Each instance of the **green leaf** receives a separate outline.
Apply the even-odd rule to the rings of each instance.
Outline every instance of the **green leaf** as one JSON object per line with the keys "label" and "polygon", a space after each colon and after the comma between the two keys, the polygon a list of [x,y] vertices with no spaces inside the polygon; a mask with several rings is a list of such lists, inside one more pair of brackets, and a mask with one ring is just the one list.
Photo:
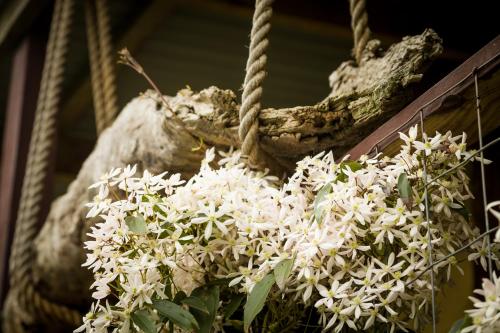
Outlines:
{"label": "green leaf", "polygon": [[343,166],[347,166],[352,170],[350,171],[355,172],[361,170],[363,167],[359,162],[355,161],[347,161],[342,163],[341,163]]}
{"label": "green leaf", "polygon": [[203,300],[202,300],[198,297],[194,296],[190,296],[185,298],[181,300],[181,302],[186,305],[187,305],[191,308],[196,309],[207,314],[211,313],[210,312],[207,307]]}
{"label": "green leaf", "polygon": [[407,174],[403,172],[399,175],[398,180],[398,189],[400,196],[400,197],[407,207],[411,206],[412,200],[412,189],[408,180],[407,175]]}
{"label": "green leaf", "polygon": [[131,314],[131,318],[135,325],[136,324],[143,332],[148,333],[157,333],[155,325],[153,321],[149,315],[148,311],[144,310],[138,310]]}
{"label": "green leaf", "polygon": [[199,325],[194,317],[191,313],[180,306],[168,300],[159,300],[157,301],[153,301],[153,306],[158,312],[158,313],[167,318],[173,323],[183,329],[192,331],[198,329]]}
{"label": "green leaf", "polygon": [[448,333],[460,333],[464,328],[469,326],[472,324],[472,320],[471,317],[466,315],[465,317],[458,320],[453,324]]}
{"label": "green leaf", "polygon": [[361,164],[359,162],[355,161],[345,161],[340,163],[340,172],[338,176],[336,177],[335,182],[339,181],[341,182],[345,182],[348,178],[348,177],[345,172],[347,166],[352,172],[355,172],[363,168]]}
{"label": "green leaf", "polygon": [[240,306],[244,298],[244,294],[232,294],[230,298],[230,302],[229,303],[225,308],[224,312],[224,316],[227,320],[228,319],[233,315]]}
{"label": "green leaf", "polygon": [[199,325],[198,333],[210,333],[216,316],[219,303],[219,295],[220,293],[219,286],[215,284],[208,286],[203,286],[195,289],[191,294],[191,296],[197,297],[202,300],[205,304],[208,310],[208,314],[195,308],[191,308],[191,312],[197,320]]}
{"label": "green leaf", "polygon": [[274,271],[274,275],[276,283],[281,290],[285,289],[284,288],[285,283],[289,276],[291,272],[294,261],[293,259],[284,259],[275,266]]}
{"label": "green leaf", "polygon": [[139,216],[128,216],[125,218],[125,222],[131,232],[138,234],[146,234],[148,231],[146,222],[142,216],[138,215]]}
{"label": "green leaf", "polygon": [[248,296],[247,301],[244,308],[244,328],[245,332],[248,332],[251,323],[260,312],[263,308],[268,295],[270,290],[272,286],[275,282],[274,274],[270,273],[255,285],[251,292]]}
{"label": "green leaf", "polygon": [[449,333],[459,333],[461,329],[464,322],[464,318],[460,318],[462,319],[457,320],[452,326],[449,331]]}
{"label": "green leaf", "polygon": [[318,192],[314,201],[313,205],[314,209],[314,213],[315,219],[318,224],[322,224],[323,215],[325,210],[324,206],[320,206],[320,205],[325,199],[326,195],[328,195],[332,190],[332,184],[328,183],[322,187]]}

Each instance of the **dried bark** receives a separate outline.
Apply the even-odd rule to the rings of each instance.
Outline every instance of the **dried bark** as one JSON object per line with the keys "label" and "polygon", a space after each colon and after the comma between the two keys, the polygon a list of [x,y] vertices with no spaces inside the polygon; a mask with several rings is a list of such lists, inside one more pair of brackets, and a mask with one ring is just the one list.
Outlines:
{"label": "dried bark", "polygon": [[[66,194],[54,201],[47,219],[35,243],[36,258],[33,264],[34,279],[38,290],[49,299],[81,309],[87,307],[90,299],[89,287],[92,276],[81,265],[85,258],[82,245],[92,221],[85,221],[86,208],[84,204],[91,200],[93,194],[87,188],[112,167],[119,167],[129,164],[138,164],[140,170],[180,172],[187,178],[196,171],[203,154],[202,149],[192,149],[204,144],[224,147],[240,145],[237,134],[239,106],[235,94],[231,91],[212,87],[197,93],[184,89],[172,98],[167,98],[168,106],[163,105],[159,96],[152,92],[148,92],[128,103],[113,125],[102,133],[93,152],[84,163],[77,177],[69,187]],[[423,73],[430,63],[442,51],[441,40],[433,31],[427,29],[421,36],[407,37],[384,53],[379,47],[380,43],[374,40],[370,42],[359,67],[352,61],[345,62],[329,77],[333,91],[327,98],[316,105],[281,109],[262,109],[259,119],[260,142],[263,149],[281,162],[286,169],[293,168],[293,163],[305,155],[332,148],[339,155],[355,144],[375,126],[394,113],[411,100],[413,93],[412,86],[421,79]],[[15,307],[15,300],[11,301],[8,306]]]}
{"label": "dried bark", "polygon": [[[342,63],[330,76],[330,84],[333,89],[329,96],[316,105],[279,109],[262,109],[259,119],[260,125],[260,141],[263,148],[271,155],[293,162],[305,155],[329,149],[340,155],[378,125],[398,111],[414,97],[414,85],[420,81],[424,72],[430,64],[442,51],[441,39],[429,28],[420,35],[404,38],[402,42],[393,45],[385,52],[380,49],[380,43],[377,39],[370,41],[358,67],[353,60]],[[223,144],[236,143],[238,139],[236,133],[238,122],[236,101],[234,95],[228,91],[218,91],[215,87],[199,94],[183,91],[176,99],[174,110],[188,126],[191,132],[197,136],[210,138],[209,142]],[[205,104],[215,104],[223,111],[210,112]]]}

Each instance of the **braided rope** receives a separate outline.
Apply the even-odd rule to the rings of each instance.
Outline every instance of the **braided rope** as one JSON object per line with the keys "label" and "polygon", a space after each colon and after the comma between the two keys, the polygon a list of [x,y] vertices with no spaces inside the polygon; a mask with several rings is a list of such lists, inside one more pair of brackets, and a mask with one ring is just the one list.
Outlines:
{"label": "braided rope", "polygon": [[95,19],[92,8],[92,4],[87,0],[85,3],[85,20],[88,50],[91,82],[94,110],[97,134],[99,135],[106,127],[105,122],[106,117],[105,114],[105,108],[103,100],[103,91],[101,85],[102,80],[99,59],[99,49],[97,33],[95,27]]}
{"label": "braided rope", "polygon": [[272,16],[272,7],[273,0],[256,0],[254,15],[250,39],[249,55],[246,66],[246,72],[243,89],[242,98],[242,104],[239,113],[240,126],[239,127],[239,136],[242,143],[242,154],[249,158],[250,163],[255,163],[258,159],[258,130],[259,126],[258,121],[258,116],[261,109],[262,86],[266,73],[265,69],[267,61],[266,53],[269,43],[267,37],[271,27],[270,20]]}
{"label": "braided rope", "polygon": [[39,229],[38,222],[38,214],[41,208],[43,198],[44,182],[48,173],[50,152],[56,132],[56,117],[60,96],[64,65],[68,46],[70,28],[73,9],[73,0],[56,0],[47,47],[46,55],[31,138],[30,143],[15,230],[9,267],[11,291],[17,293],[19,305],[30,313],[41,312],[48,315],[51,320],[58,319],[77,324],[80,320],[78,313],[64,306],[57,305],[44,298],[34,288],[31,268],[34,255],[33,250],[33,242]]}
{"label": "braided rope", "polygon": [[[87,0],[85,6],[87,37],[89,48],[89,56],[91,71],[91,79],[93,94],[97,133],[99,134],[107,127],[111,125],[117,113],[117,103],[114,66],[113,67],[110,27],[110,23],[106,1],[102,0]],[[95,16],[92,10],[95,9]]]}
{"label": "braided rope", "polygon": [[353,31],[354,43],[354,47],[353,51],[356,61],[358,65],[360,64],[363,52],[370,38],[371,33],[368,24],[368,15],[366,9],[366,0],[349,0],[351,17],[351,27]]}
{"label": "braided rope", "polygon": [[47,88],[49,81],[51,81],[53,62],[55,41],[57,38],[57,33],[61,19],[61,15],[62,1],[57,1],[55,5],[46,52],[45,60],[37,103],[37,107],[32,132],[32,137],[30,143],[28,158],[21,194],[12,246],[12,250],[9,262],[10,285],[14,285],[27,273],[20,268],[26,269],[25,261],[29,261],[30,257],[28,254],[31,249],[31,244],[24,243],[24,238],[34,238],[34,236],[27,234],[27,224],[20,221],[26,221],[26,214],[31,213],[26,208],[30,181],[28,175],[31,174],[31,168],[27,167],[34,162],[30,158],[33,148],[31,142],[33,142],[35,137],[39,136],[43,108],[47,94]]}
{"label": "braided rope", "polygon": [[102,78],[103,93],[105,106],[105,127],[111,125],[118,111],[117,106],[116,82],[114,69],[113,54],[113,49],[111,40],[110,21],[108,13],[107,1],[103,0],[95,0],[96,6],[96,13],[98,32]]}

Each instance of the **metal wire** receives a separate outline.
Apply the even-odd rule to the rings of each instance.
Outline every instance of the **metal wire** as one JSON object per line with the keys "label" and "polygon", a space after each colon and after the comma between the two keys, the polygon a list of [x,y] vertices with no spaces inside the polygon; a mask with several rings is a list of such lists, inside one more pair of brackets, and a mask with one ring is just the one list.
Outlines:
{"label": "metal wire", "polygon": [[[483,147],[473,153],[465,159],[462,162],[440,174],[429,181],[428,180],[427,186],[431,185],[434,182],[450,173],[459,168],[465,165],[485,150],[495,144],[500,142],[500,137],[499,137],[482,146]],[[467,244],[458,249],[433,263],[432,267],[434,267],[450,258],[471,247],[475,243],[481,240],[486,236],[490,235],[494,232],[500,228],[500,226],[495,226],[497,227],[490,228],[486,231]],[[414,282],[424,274],[430,270],[431,266],[428,266],[426,269],[419,273],[416,277],[406,284],[408,286]]]}
{"label": "metal wire", "polygon": [[409,282],[405,284],[405,286],[409,286],[410,285],[417,280],[430,269],[434,267],[452,257],[469,248],[475,243],[481,240],[486,236],[488,236],[500,228],[500,226],[496,226],[498,227],[491,228],[490,230],[483,233],[467,244],[458,249],[442,258],[434,262],[432,266],[430,265],[426,267],[426,269],[421,272],[413,279]]}
{"label": "metal wire", "polygon": [[469,156],[460,163],[453,167],[440,174],[429,181],[429,185],[430,184],[434,182],[455,170],[467,164],[479,154],[481,153],[488,148],[499,142],[500,142],[500,137],[498,137],[487,144]]}
{"label": "metal wire", "polygon": [[[425,217],[428,224],[429,262],[425,269],[409,282],[404,285],[410,285],[426,273],[430,271],[432,292],[432,332],[436,333],[436,308],[434,267],[446,261],[450,258],[470,248],[474,244],[486,237],[487,243],[487,268],[490,280],[492,280],[493,272],[491,245],[490,235],[494,232],[500,229],[500,226],[490,228],[488,212],[486,208],[488,203],[486,192],[486,176],[484,168],[484,156],[483,152],[488,148],[500,142],[500,136],[483,145],[483,137],[481,119],[481,109],[478,79],[478,71],[488,65],[495,59],[493,58],[476,68],[468,75],[445,91],[426,103],[414,114],[402,124],[379,140],[368,150],[367,155],[373,154],[378,155],[381,144],[396,133],[405,129],[410,125],[415,123],[417,114],[419,115],[419,119],[422,138],[425,132],[424,125],[425,109],[433,103],[472,78],[474,85],[476,104],[477,127],[479,140],[479,149],[465,158],[464,160],[453,167],[433,178],[428,180],[426,160],[425,152],[423,159],[423,183],[424,195]],[[428,187],[439,179],[454,171],[470,162],[472,160],[477,158],[478,154],[480,159],[481,177],[481,188],[483,199],[483,206],[485,225],[485,231],[467,244],[438,260],[434,261],[433,255],[432,234],[430,230],[430,226],[428,194]]]}
{"label": "metal wire", "polygon": [[[480,157],[481,182],[483,201],[483,206],[485,225],[486,231],[487,233],[490,229],[488,213],[486,207],[488,203],[487,200],[485,174],[484,166],[483,145],[482,127],[481,123],[480,106],[480,101],[478,85],[477,71],[475,68],[473,71],[475,91],[477,120],[479,141]],[[488,255],[487,262],[489,278],[492,282],[493,279],[492,267],[491,252],[491,241],[489,235],[486,238]]]}
{"label": "metal wire", "polygon": [[[427,167],[426,165],[427,161],[426,157],[426,153],[424,151],[423,158],[423,177],[422,175],[424,186],[424,199],[426,222],[428,227],[427,229],[429,256],[429,262],[428,269],[430,266],[431,280],[431,284],[432,292],[431,290],[432,312],[432,332],[436,333],[436,313],[435,290],[435,279],[433,265],[433,247],[432,243],[431,222],[429,216],[428,190],[427,177]],[[422,140],[424,140],[424,132],[423,111],[421,108],[420,115],[420,120]]]}

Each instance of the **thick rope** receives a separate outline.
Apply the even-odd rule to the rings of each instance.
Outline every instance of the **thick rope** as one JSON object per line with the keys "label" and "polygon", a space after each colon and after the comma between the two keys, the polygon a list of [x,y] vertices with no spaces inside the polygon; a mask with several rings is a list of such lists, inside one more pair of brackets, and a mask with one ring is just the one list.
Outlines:
{"label": "thick rope", "polygon": [[105,108],[103,100],[103,91],[101,85],[102,80],[99,59],[100,61],[98,39],[95,24],[96,20],[93,11],[92,5],[90,0],[86,0],[85,3],[85,20],[89,59],[92,93],[96,126],[96,130],[98,135],[106,128],[105,121]]}
{"label": "thick rope", "polygon": [[354,42],[354,46],[353,53],[355,57],[356,61],[359,66],[362,58],[362,54],[365,49],[368,42],[371,34],[370,30],[368,26],[368,15],[366,9],[366,0],[349,0],[351,17],[351,27],[353,31]]}
{"label": "thick rope", "polygon": [[[27,269],[25,262],[31,260],[31,254],[29,254],[31,247],[31,241],[29,244],[24,240],[34,238],[34,235],[28,235],[27,231],[32,230],[25,221],[29,218],[25,215],[32,213],[25,207],[29,204],[28,199],[32,196],[29,192],[29,186],[32,182],[33,156],[35,137],[40,136],[40,128],[47,95],[47,87],[53,74],[54,45],[56,44],[57,34],[61,20],[62,0],[55,3],[49,38],[47,45],[45,60],[35,114],[35,118],[33,126],[29,149],[28,158],[21,194],[16,224],[12,246],[12,250],[9,262],[10,284],[13,286],[27,274],[21,268]],[[33,212],[32,215],[36,215],[39,212]]]}
{"label": "thick rope", "polygon": [[265,69],[267,60],[266,51],[269,43],[267,37],[271,27],[270,21],[272,14],[272,7],[273,0],[256,0],[255,9],[250,39],[249,55],[246,66],[246,72],[243,89],[242,98],[242,104],[239,113],[240,126],[239,127],[239,136],[242,143],[241,149],[243,155],[248,157],[250,164],[254,164],[258,162],[259,149],[258,144],[258,116],[261,109],[262,86],[266,73]]}
{"label": "thick rope", "polygon": [[105,123],[106,127],[112,124],[118,111],[117,104],[116,83],[113,56],[113,50],[111,38],[110,24],[110,20],[108,12],[107,1],[103,0],[95,0],[96,6],[96,13],[98,32],[102,78],[103,92],[105,107]]}
{"label": "thick rope", "polygon": [[70,28],[73,9],[73,0],[57,0],[55,4],[51,27],[37,105],[22,189],[10,261],[10,280],[11,290],[17,293],[19,305],[29,313],[46,315],[49,320],[61,320],[71,323],[77,323],[81,320],[79,313],[63,306],[57,305],[45,299],[35,290],[31,268],[34,259],[33,242],[39,230],[38,215],[41,209],[44,189],[44,183],[49,171],[49,159],[56,132],[56,117],[60,96],[64,65],[68,46]]}
{"label": "thick rope", "polygon": [[91,79],[96,120],[97,133],[99,134],[106,128],[112,124],[117,113],[117,102],[114,67],[112,57],[112,50],[110,28],[110,23],[107,5],[105,0],[87,0],[85,6],[87,37],[89,48],[89,56],[91,71]]}

